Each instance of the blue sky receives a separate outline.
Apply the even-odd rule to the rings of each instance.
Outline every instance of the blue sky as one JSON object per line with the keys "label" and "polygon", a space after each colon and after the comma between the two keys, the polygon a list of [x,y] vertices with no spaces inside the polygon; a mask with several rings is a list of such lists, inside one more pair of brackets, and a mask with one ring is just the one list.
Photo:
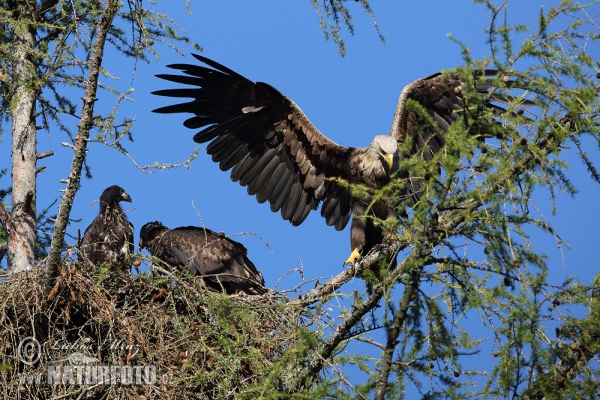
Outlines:
{"label": "blue sky", "polygon": [[[369,17],[355,4],[347,2],[354,14],[355,36],[345,35],[348,52],[345,58],[340,57],[332,41],[325,41],[313,7],[309,1],[285,2],[272,1],[259,3],[242,1],[212,2],[191,2],[192,16],[187,13],[183,4],[170,4],[168,11],[189,36],[203,47],[205,55],[253,80],[267,82],[295,101],[319,130],[338,143],[347,146],[367,146],[376,134],[388,134],[399,93],[411,81],[443,69],[461,65],[462,59],[459,46],[446,37],[450,33],[471,48],[475,57],[490,54],[483,33],[489,22],[487,10],[465,0],[454,3],[455,17],[443,11],[444,1],[415,2],[411,5],[374,2],[373,9],[387,44],[380,42]],[[264,275],[268,285],[273,285],[284,271],[303,265],[308,277],[330,277],[340,272],[350,250],[348,229],[338,232],[326,225],[318,212],[313,212],[300,227],[293,227],[270,210],[267,204],[260,204],[211,161],[203,145],[191,168],[143,174],[125,157],[104,145],[91,143],[88,161],[95,179],[84,180],[73,210],[72,218],[82,218],[82,222],[71,227],[70,232],[75,235],[77,226],[83,231],[98,211],[97,204],[90,205],[108,185],[119,184],[134,198],[127,214],[137,231],[144,223],[158,219],[168,226],[200,225],[229,234],[252,232],[264,239],[272,251],[256,236],[236,236],[249,250],[249,255]],[[139,165],[184,161],[197,145],[192,140],[194,132],[183,127],[184,115],[155,115],[151,110],[170,103],[170,99],[149,95],[152,91],[174,85],[155,78],[155,74],[169,72],[166,64],[193,61],[165,48],[159,48],[161,60],[150,65],[139,63],[132,82],[130,63],[124,65],[121,58],[108,58],[105,63],[110,72],[119,77],[119,88],[133,87],[132,102],[122,105],[122,115],[135,116],[136,122],[132,129],[135,143],[122,142]],[[548,252],[555,260],[558,271],[573,273],[575,268],[598,269],[589,251],[598,243],[591,230],[599,224],[600,216],[593,205],[600,191],[589,179],[577,159],[572,159],[572,177],[581,193],[574,200],[566,195],[560,197],[556,228],[575,249],[566,253],[563,265],[554,241],[549,238]],[[47,145],[41,141],[38,151],[54,150],[57,154],[47,161],[48,169],[41,177],[38,207],[43,207],[57,196],[62,185],[58,180],[67,176],[71,151],[58,145],[65,138],[53,131]],[[535,26],[540,2],[530,1],[516,9],[509,7],[509,17]],[[113,108],[112,95],[100,95],[99,107]],[[295,278],[282,287],[294,286]],[[547,206],[544,214],[551,218]],[[542,192],[541,201],[548,197]]]}
{"label": "blue sky", "polygon": [[[167,12],[190,37],[204,48],[204,54],[252,80],[267,82],[295,101],[319,130],[338,143],[347,146],[367,146],[375,135],[388,134],[400,90],[413,80],[462,63],[460,47],[448,38],[449,33],[472,49],[473,57],[489,55],[484,29],[489,25],[489,16],[484,8],[466,0],[453,1],[451,13],[447,1],[373,1],[372,7],[387,44],[380,42],[370,18],[352,1],[346,3],[353,13],[356,36],[344,33],[348,54],[342,59],[332,41],[325,41],[311,1],[192,1],[191,15],[186,12],[185,2],[159,1],[158,9]],[[191,164],[192,171],[183,168],[144,174],[127,158],[105,145],[90,143],[88,160],[93,176],[92,180],[83,179],[71,216],[82,221],[71,225],[68,232],[76,236],[78,227],[82,233],[98,212],[97,199],[105,188],[116,183],[121,186],[133,197],[133,203],[124,205],[135,228],[137,245],[139,229],[146,222],[160,220],[168,227],[200,225],[232,235],[249,249],[249,256],[264,275],[267,286],[271,287],[286,271],[303,266],[306,280],[319,277],[321,282],[343,270],[342,262],[349,256],[349,227],[340,233],[327,226],[318,212],[313,212],[300,227],[295,227],[247,194],[246,189],[231,181],[205,153],[206,145],[201,145],[199,157]],[[139,165],[182,162],[198,145],[191,140],[195,132],[183,127],[184,115],[155,115],[151,110],[171,103],[169,99],[150,95],[152,91],[174,86],[153,76],[168,72],[167,63],[194,62],[165,47],[159,47],[160,61],[150,64],[138,63],[132,79],[133,64],[112,54],[105,58],[105,67],[120,80],[115,83],[104,77],[101,81],[124,90],[132,87],[131,101],[121,105],[121,115],[137,119],[132,129],[134,142],[122,142]],[[573,152],[565,151],[571,178],[580,193],[573,199],[565,193],[558,196],[558,214],[551,217],[547,193],[540,193],[538,205],[572,249],[561,253],[552,237],[542,235],[532,239],[540,251],[548,253],[554,282],[561,283],[565,275],[575,275],[588,284],[600,266],[596,253],[600,215],[597,209],[600,188],[591,179]],[[38,181],[38,210],[44,208],[57,198],[64,185],[58,181],[68,176],[72,151],[59,143],[68,139],[59,131],[40,132],[38,152],[53,150],[55,155],[38,163],[47,167]],[[510,1],[509,20],[535,26],[541,4],[550,5],[558,1]],[[7,167],[10,154],[10,130],[7,125],[0,143],[0,167]],[[112,109],[115,97],[101,92],[97,105],[104,110]],[[291,288],[299,282],[299,275],[290,275],[281,282],[279,289]],[[591,158],[599,162],[597,144],[590,140],[587,144]],[[0,182],[2,188],[10,185],[6,176]],[[188,54],[192,48],[181,47]]]}

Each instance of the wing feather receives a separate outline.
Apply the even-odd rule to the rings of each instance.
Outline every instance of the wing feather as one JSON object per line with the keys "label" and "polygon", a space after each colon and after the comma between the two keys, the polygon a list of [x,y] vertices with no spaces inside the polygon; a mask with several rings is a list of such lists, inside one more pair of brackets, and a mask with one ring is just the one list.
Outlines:
{"label": "wing feather", "polygon": [[[276,189],[277,195],[273,200],[269,199],[271,207],[271,211],[275,212],[276,211],[281,209],[289,196],[291,187],[294,183],[294,175],[288,169],[288,178],[280,183]],[[283,209],[282,211],[282,217],[283,215]]]}
{"label": "wing feather", "polygon": [[[407,110],[406,103],[408,99],[415,100],[425,108],[429,114],[433,116],[438,123],[438,132],[445,130],[448,125],[456,121],[461,115],[465,107],[463,96],[463,88],[467,84],[465,79],[458,75],[444,75],[439,72],[428,77],[417,80],[411,83],[404,88],[400,95],[390,133],[401,143],[412,133],[418,122],[415,112]],[[484,70],[482,71],[473,71],[476,77],[484,76],[486,80],[476,82],[475,91],[486,103],[486,107],[497,110],[505,110],[501,107],[491,103],[496,102],[508,104],[516,98],[502,93],[488,92],[494,87],[493,80],[500,73],[495,70]],[[509,88],[519,86],[517,81],[509,80],[503,83]],[[521,103],[525,106],[535,104],[531,101],[523,99]],[[437,127],[430,127],[424,132],[433,136],[431,130]],[[496,122],[489,121],[490,125]]]}
{"label": "wing feather", "polygon": [[[390,133],[401,144],[410,137],[413,143],[412,148],[406,156],[413,156],[418,155],[427,160],[431,160],[434,154],[439,151],[445,143],[443,135],[450,125],[462,117],[466,109],[463,97],[463,88],[467,84],[465,79],[458,75],[444,75],[439,72],[428,77],[414,81],[404,88],[400,95]],[[494,87],[493,80],[499,73],[495,70],[486,70],[482,71],[474,71],[475,76],[483,76],[487,80],[476,82],[475,91],[489,109],[499,111],[504,109],[491,102],[497,102],[507,104],[514,100],[513,96],[488,91]],[[421,105],[434,120],[435,124],[426,126],[420,121],[416,112],[408,109],[405,102],[410,99],[416,101]],[[419,186],[419,178],[408,177],[407,195],[414,199],[418,199]],[[478,123],[474,128],[474,134],[485,133],[490,125],[499,123],[494,120],[486,121],[479,118]],[[516,81],[504,82],[508,88],[517,85]],[[531,101],[524,99],[522,105],[532,105]]]}
{"label": "wing feather", "polygon": [[288,186],[291,186],[292,182],[290,178],[292,174],[290,169],[284,165],[282,175],[273,190],[272,194],[268,198],[271,205],[271,211],[277,211],[282,205],[285,198],[283,194],[290,190]]}
{"label": "wing feather", "polygon": [[147,248],[156,257],[171,266],[203,276],[205,282],[210,286],[218,290],[225,289],[227,293],[235,293],[241,291],[251,294],[261,294],[268,291],[264,286],[264,278],[247,256],[247,250],[243,245],[209,229],[191,226],[172,229],[168,229],[158,222],[145,224],[140,233],[141,246]]}
{"label": "wing feather", "polygon": [[271,198],[278,184],[282,179],[284,175],[287,170],[285,164],[279,161],[275,161],[277,165],[275,169],[269,178],[268,182],[264,185],[261,188],[257,193],[257,201],[262,204],[267,200]]}
{"label": "wing feather", "polygon": [[298,221],[303,221],[306,216],[311,210],[311,205],[308,199],[308,191],[302,191],[298,200],[298,204],[295,208],[295,212],[291,218],[292,223],[298,225]]}
{"label": "wing feather", "polygon": [[281,210],[282,216],[285,220],[289,220],[292,224],[296,225],[292,219],[296,210],[296,208],[299,203],[300,198],[302,190],[302,186],[300,182],[296,179],[294,179],[290,189],[282,206]]}
{"label": "wing feather", "polygon": [[173,256],[187,260],[187,266],[191,271],[210,276],[209,280],[223,286],[228,292],[234,292],[241,289],[249,293],[265,293],[264,278],[247,256],[247,249],[241,244],[208,229],[193,227],[183,227],[171,230],[168,234],[172,236],[170,241],[173,245]]}
{"label": "wing feather", "polygon": [[[154,94],[181,99],[188,98],[193,100],[159,108],[154,112],[165,113],[190,113],[195,115],[183,123],[188,128],[201,130],[195,134],[194,140],[199,143],[211,142],[206,149],[222,170],[231,170],[231,179],[249,188],[249,193],[256,196],[259,202],[269,201],[272,212],[281,211],[282,217],[296,225],[301,223],[312,209],[331,195],[331,186],[329,178],[351,179],[348,160],[353,154],[353,149],[340,146],[320,133],[305,116],[295,103],[267,84],[260,82],[253,82],[216,62],[198,55],[193,57],[210,67],[188,64],[173,64],[168,66],[183,74],[162,74],[157,77],[190,87],[160,90]],[[346,225],[351,212],[349,208],[335,215],[336,221],[329,222]]]}
{"label": "wing feather", "polygon": [[259,191],[266,189],[269,182],[273,174],[279,165],[283,165],[277,157],[273,157],[269,159],[268,158],[268,162],[251,182],[248,183],[248,194],[253,195],[257,195],[257,199],[260,204],[260,200],[258,195]]}
{"label": "wing feather", "polygon": [[254,182],[255,178],[259,176],[261,172],[263,172],[266,166],[273,160],[279,161],[276,156],[278,149],[276,148],[268,148],[261,156],[256,158],[253,166],[242,176],[240,180],[240,184],[244,186],[248,186],[249,191],[247,192],[253,196],[260,188],[256,188],[253,193],[250,193],[250,183]]}
{"label": "wing feather", "polygon": [[346,211],[352,207],[352,202],[347,191],[337,191],[327,199],[321,210],[321,214],[326,220],[327,226],[334,226],[336,230],[342,230],[349,221],[351,214]]}

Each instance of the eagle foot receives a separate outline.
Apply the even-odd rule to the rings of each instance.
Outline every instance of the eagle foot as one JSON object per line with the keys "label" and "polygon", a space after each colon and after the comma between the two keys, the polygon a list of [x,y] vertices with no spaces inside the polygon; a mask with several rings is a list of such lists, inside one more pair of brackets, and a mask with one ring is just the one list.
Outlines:
{"label": "eagle foot", "polygon": [[348,259],[344,262],[344,265],[349,264],[354,265],[355,262],[361,258],[359,251],[357,248],[354,248],[351,254]]}

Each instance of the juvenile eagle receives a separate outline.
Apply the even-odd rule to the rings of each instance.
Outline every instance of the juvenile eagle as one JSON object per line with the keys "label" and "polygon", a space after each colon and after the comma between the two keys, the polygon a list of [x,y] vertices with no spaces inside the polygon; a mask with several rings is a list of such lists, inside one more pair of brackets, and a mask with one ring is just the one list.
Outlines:
{"label": "juvenile eagle", "polygon": [[268,292],[264,285],[264,278],[247,256],[247,250],[243,245],[209,229],[191,226],[168,229],[160,221],[146,223],[141,229],[139,247],[148,249],[150,253],[168,265],[204,276],[204,280],[207,285],[219,291],[225,290],[230,295],[241,291],[250,294],[262,294]]}
{"label": "juvenile eagle", "polygon": [[[401,92],[389,135],[376,136],[367,148],[344,147],[332,141],[318,131],[294,102],[266,83],[251,81],[220,64],[205,57],[193,54],[195,58],[208,66],[185,64],[172,64],[167,67],[182,71],[185,75],[159,74],[159,78],[190,86],[183,88],[160,90],[153,94],[178,98],[192,98],[189,102],[180,103],[153,110],[159,113],[191,113],[195,115],[184,122],[184,126],[191,129],[203,128],[195,134],[194,141],[201,143],[210,142],[206,150],[223,171],[231,169],[231,179],[247,187],[248,194],[255,195],[259,203],[269,201],[272,212],[280,211],[282,218],[297,226],[303,222],[311,210],[316,210],[322,201],[321,214],[329,225],[340,231],[346,226],[352,214],[351,237],[352,254],[346,263],[352,263],[384,239],[381,225],[373,223],[373,218],[384,220],[395,214],[390,205],[380,200],[369,209],[371,197],[353,197],[349,187],[339,183],[360,184],[373,189],[379,189],[388,183],[403,157],[419,156],[429,161],[444,143],[443,134],[452,123],[461,118],[464,107],[463,96],[464,81],[459,75],[447,76],[437,73],[409,84]],[[416,201],[419,197],[419,180],[405,171],[398,171],[396,176],[407,180],[406,188],[398,196]],[[489,93],[490,81],[477,82],[476,90],[490,108],[500,108],[491,104],[492,100],[506,103],[510,97]],[[424,124],[416,112],[407,108],[408,99],[418,102],[436,124]],[[473,133],[485,132],[492,122],[485,119],[472,128]],[[408,139],[412,140],[410,148],[401,155],[399,146]],[[487,78],[496,75],[496,71],[487,70],[474,73]]]}
{"label": "juvenile eagle", "polygon": [[118,203],[122,201],[131,202],[131,198],[121,186],[113,185],[104,190],[100,198],[100,212],[85,231],[79,247],[80,257],[98,266],[109,263],[118,270],[125,271],[130,271],[131,265],[127,261],[134,251],[133,236],[133,226]]}

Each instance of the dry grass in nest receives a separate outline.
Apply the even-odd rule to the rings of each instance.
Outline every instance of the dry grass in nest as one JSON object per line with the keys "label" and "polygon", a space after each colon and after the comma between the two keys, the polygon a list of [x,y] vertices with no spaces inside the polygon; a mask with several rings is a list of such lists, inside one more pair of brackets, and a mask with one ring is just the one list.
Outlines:
{"label": "dry grass in nest", "polygon": [[[45,305],[42,293],[43,267],[11,277],[9,281],[0,284],[0,334],[2,338],[0,353],[0,391],[4,398],[95,398],[99,399],[156,398],[254,398],[251,387],[263,378],[286,350],[295,347],[301,339],[297,324],[301,311],[285,305],[273,295],[255,296],[240,295],[232,296],[206,291],[200,281],[188,278],[168,279],[151,274],[123,275],[92,271],[67,259],[50,295],[50,302]],[[77,364],[87,366],[153,366],[157,378],[150,384],[107,384],[103,382],[86,381],[86,371],[72,367]],[[23,356],[19,360],[19,345],[27,336],[35,339],[42,349],[38,354],[35,347],[20,346]],[[47,384],[49,367],[57,366],[62,373],[52,384]],[[65,371],[83,371],[83,382],[73,382]],[[31,366],[21,361],[23,357],[28,361],[34,361]],[[150,374],[142,376],[152,381]]]}

